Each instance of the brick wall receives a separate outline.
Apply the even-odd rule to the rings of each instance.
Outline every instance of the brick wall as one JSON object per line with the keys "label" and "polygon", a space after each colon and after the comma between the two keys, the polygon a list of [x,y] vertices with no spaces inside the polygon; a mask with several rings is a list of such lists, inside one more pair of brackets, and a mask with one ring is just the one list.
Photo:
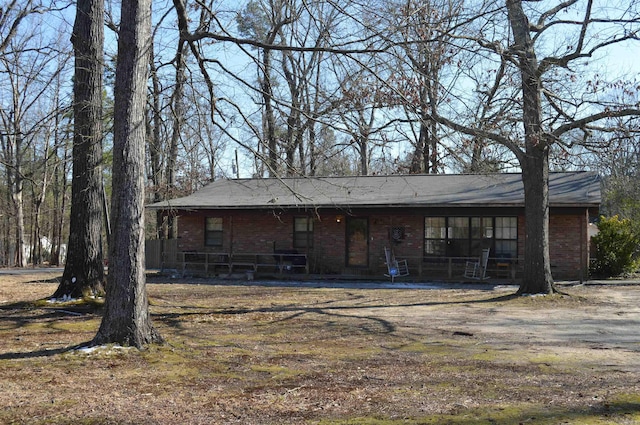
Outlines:
{"label": "brick wall", "polygon": [[[180,215],[178,222],[179,234],[178,251],[254,253],[270,253],[275,249],[292,249],[294,217],[306,216],[306,213],[263,211],[212,211]],[[398,209],[389,214],[389,210],[352,211],[354,215],[368,218],[369,229],[369,265],[364,273],[381,274],[384,270],[384,246],[392,246],[398,258],[414,258],[412,264],[419,262],[423,253],[424,211]],[[578,279],[585,271],[588,249],[586,241],[587,213],[556,214],[552,212],[550,223],[550,251],[553,276],[560,279]],[[348,217],[343,211],[315,211],[312,215],[314,219],[314,247],[308,253],[312,272],[331,274],[335,273],[354,272],[346,269],[346,224]],[[204,247],[205,220],[206,216],[223,218],[223,247]],[[521,213],[518,217],[518,254],[521,259],[524,255],[524,217]],[[391,241],[390,232],[395,226],[404,229],[403,238],[398,242]]]}
{"label": "brick wall", "polygon": [[319,213],[314,224],[314,246],[310,261],[310,265],[315,272],[332,274],[337,273],[342,273],[345,265],[346,225],[346,218],[344,213],[340,212],[327,212],[325,213]]}
{"label": "brick wall", "polygon": [[588,226],[587,213],[581,215],[575,214],[551,214],[549,227],[550,235],[550,254],[552,271],[554,278],[561,279],[577,279],[586,278],[586,271],[588,255],[587,230]]}
{"label": "brick wall", "polygon": [[[252,212],[247,211],[225,212],[210,211],[212,212],[196,213],[180,216],[178,221],[179,235],[179,249],[184,251],[191,250],[205,252],[234,252],[255,253],[272,252],[274,248],[279,249],[291,248],[293,232],[293,219],[291,215],[279,214],[264,211]],[[223,247],[208,247],[204,245],[205,217],[223,217]]]}

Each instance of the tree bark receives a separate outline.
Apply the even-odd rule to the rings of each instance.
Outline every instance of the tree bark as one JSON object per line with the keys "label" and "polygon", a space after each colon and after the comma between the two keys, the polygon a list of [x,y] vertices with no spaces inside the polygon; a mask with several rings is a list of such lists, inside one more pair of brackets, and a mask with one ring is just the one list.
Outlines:
{"label": "tree bark", "polygon": [[25,249],[25,235],[23,189],[23,180],[21,176],[21,170],[19,166],[14,173],[16,174],[12,196],[14,205],[16,220],[16,230],[15,239],[16,243],[15,260],[15,267],[26,267],[26,260],[24,255]]}
{"label": "tree bark", "polygon": [[275,126],[275,119],[272,102],[273,95],[271,81],[271,51],[268,49],[263,49],[263,76],[260,82],[264,104],[264,110],[263,125],[264,133],[263,137],[266,138],[266,145],[268,152],[268,160],[267,164],[270,178],[278,176],[278,150]]}
{"label": "tree bark", "polygon": [[[161,114],[161,87],[157,69],[154,62],[155,57],[153,40],[151,46],[151,51],[149,55],[150,77],[152,83],[151,102],[153,109],[147,123],[148,127],[147,132],[149,147],[150,178],[153,185],[153,198],[154,203],[164,201],[167,197],[167,191],[164,184],[163,159],[164,147],[163,138],[161,135],[161,128],[163,121]],[[156,213],[156,237],[159,239],[166,239],[168,232],[164,213],[159,210]]]}
{"label": "tree bark", "polygon": [[550,265],[549,244],[549,206],[548,181],[549,177],[548,160],[548,151],[529,154],[525,162],[521,163],[525,202],[525,252],[524,275],[517,293],[522,294],[535,294],[539,293],[548,294],[555,292]]}
{"label": "tree bark", "polygon": [[[178,46],[175,63],[176,69],[176,82],[172,100],[173,127],[168,151],[166,175],[167,176],[166,191],[168,194],[176,185],[177,160],[179,144],[182,134],[185,120],[184,95],[184,88],[186,81],[186,52],[185,48],[186,44],[184,41],[180,41]],[[166,215],[165,220],[167,221],[168,239],[172,239],[177,238],[177,223],[173,215]]]}
{"label": "tree bark", "polygon": [[524,188],[525,216],[525,256],[524,275],[518,293],[554,293],[553,279],[550,266],[549,245],[549,203],[548,188],[549,166],[549,135],[545,134],[542,124],[541,89],[541,80],[538,70],[538,64],[532,40],[530,36],[528,19],[524,13],[521,0],[506,0],[508,15],[515,42],[514,49],[517,56],[521,80],[524,136],[525,140],[525,154],[518,157],[522,171],[522,177]]}
{"label": "tree bark", "polygon": [[118,58],[116,70],[114,116],[114,142],[112,216],[115,226],[109,246],[110,259],[105,314],[92,344],[116,343],[140,348],[148,343],[159,343],[163,340],[152,325],[146,291],[144,262],[145,258],[144,241],[144,193],[146,84],[148,77],[148,58],[150,46],[151,0],[123,0],[121,8],[121,23],[118,45]]}
{"label": "tree bark", "polygon": [[103,24],[104,5],[103,0],[78,0],[72,39],[75,57],[74,100],[74,125],[72,189],[69,242],[65,267],[61,282],[54,294],[53,298],[60,298],[64,296],[78,297],[104,293],[104,270],[102,244],[102,222],[104,211],[102,200],[103,193],[102,172],[102,94],[104,33]]}
{"label": "tree bark", "polygon": [[[54,200],[53,225],[53,245],[51,257],[51,264],[56,266],[60,264],[61,250],[63,240],[64,212],[66,209],[66,197],[61,194],[67,193],[68,184],[67,175],[68,170],[67,166],[69,154],[66,141],[62,147],[62,154],[61,158],[58,162],[54,172],[54,183],[52,188]],[[57,150],[61,144],[56,143]],[[68,139],[66,134],[63,139]]]}

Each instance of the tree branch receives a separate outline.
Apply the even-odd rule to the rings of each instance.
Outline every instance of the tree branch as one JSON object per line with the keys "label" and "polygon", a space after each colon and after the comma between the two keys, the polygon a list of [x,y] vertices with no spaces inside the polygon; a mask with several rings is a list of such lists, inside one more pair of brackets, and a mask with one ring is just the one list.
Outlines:
{"label": "tree branch", "polygon": [[613,110],[606,110],[596,114],[591,115],[575,121],[562,125],[552,132],[551,134],[555,139],[559,139],[564,134],[570,131],[583,128],[590,124],[603,119],[610,118],[630,116],[640,116],[640,109],[632,108],[623,108],[625,109]]}

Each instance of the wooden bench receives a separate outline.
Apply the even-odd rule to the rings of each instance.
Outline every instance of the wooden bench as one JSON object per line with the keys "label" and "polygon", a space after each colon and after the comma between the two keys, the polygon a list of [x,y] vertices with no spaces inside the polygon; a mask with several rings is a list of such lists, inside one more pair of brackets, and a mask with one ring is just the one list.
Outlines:
{"label": "wooden bench", "polygon": [[265,253],[215,253],[191,251],[178,252],[177,255],[178,262],[181,267],[183,277],[188,270],[200,271],[205,274],[216,273],[220,270],[229,274],[244,271],[256,273],[260,271],[268,271],[281,274],[288,272],[302,271],[308,274],[308,263],[306,254],[300,254],[289,249],[285,252]]}

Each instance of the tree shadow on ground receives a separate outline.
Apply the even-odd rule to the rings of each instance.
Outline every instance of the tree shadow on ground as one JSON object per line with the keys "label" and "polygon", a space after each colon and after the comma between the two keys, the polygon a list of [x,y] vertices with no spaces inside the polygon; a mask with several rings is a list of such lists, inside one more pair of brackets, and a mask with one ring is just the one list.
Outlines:
{"label": "tree shadow on ground", "polygon": [[[300,318],[305,315],[318,315],[334,319],[355,319],[361,323],[355,327],[363,333],[378,334],[392,334],[397,330],[396,325],[391,321],[372,315],[362,315],[346,313],[361,310],[400,308],[429,307],[439,306],[505,302],[521,297],[515,294],[503,295],[486,299],[447,301],[435,301],[408,303],[363,303],[355,305],[330,305],[337,303],[352,302],[363,297],[350,293],[346,293],[353,298],[327,300],[320,305],[308,306],[296,304],[278,305],[265,307],[247,308],[234,308],[214,309],[198,306],[179,306],[184,311],[152,314],[155,319],[174,329],[182,329],[186,318],[207,315],[235,316],[253,314],[287,314],[286,316],[271,320],[270,324],[285,323]],[[467,336],[462,333],[458,335]]]}
{"label": "tree shadow on ground", "polygon": [[[100,305],[92,302],[78,302],[71,304],[65,304],[37,305],[41,302],[45,302],[46,299],[32,301],[22,301],[0,306],[0,326],[4,332],[29,326],[34,323],[57,323],[63,319],[93,320],[97,317],[96,313],[100,310]],[[89,342],[86,342],[78,344],[60,348],[20,352],[12,352],[0,353],[0,360],[25,359],[43,357],[49,357],[75,350],[79,348],[88,346]]]}
{"label": "tree shadow on ground", "polygon": [[72,346],[53,349],[45,349],[32,351],[22,352],[16,352],[0,353],[0,360],[8,360],[27,359],[31,359],[41,357],[50,357],[69,352],[85,347],[90,343],[88,342],[84,343],[78,344]]}
{"label": "tree shadow on ground", "polygon": [[[212,314],[233,316],[260,313],[290,313],[285,316],[272,321],[272,323],[284,323],[309,314],[341,319],[353,319],[361,323],[355,327],[362,332],[374,334],[390,334],[396,331],[396,327],[392,322],[373,315],[357,315],[346,313],[350,311],[395,308],[430,307],[438,306],[504,302],[520,297],[514,293],[485,299],[445,301],[433,301],[409,303],[363,303],[355,305],[330,305],[336,303],[352,302],[363,297],[347,292],[352,298],[327,300],[320,305],[306,306],[293,303],[287,305],[250,308],[232,308],[218,309],[207,307],[172,304],[169,308],[177,308],[184,311],[161,313],[152,313],[153,320],[157,320],[174,329],[182,329],[185,318]],[[95,319],[100,307],[93,304],[38,306],[35,302],[24,301],[0,306],[0,311],[10,312],[10,314],[0,316],[0,323],[4,324],[4,330],[23,327],[35,322],[52,321],[77,314],[80,318]],[[0,360],[13,359],[23,359],[54,356],[86,346],[91,342],[87,342],[67,347],[51,349],[45,349],[28,352],[16,352],[0,353]],[[40,312],[33,314],[19,314],[20,311],[36,311]]]}

